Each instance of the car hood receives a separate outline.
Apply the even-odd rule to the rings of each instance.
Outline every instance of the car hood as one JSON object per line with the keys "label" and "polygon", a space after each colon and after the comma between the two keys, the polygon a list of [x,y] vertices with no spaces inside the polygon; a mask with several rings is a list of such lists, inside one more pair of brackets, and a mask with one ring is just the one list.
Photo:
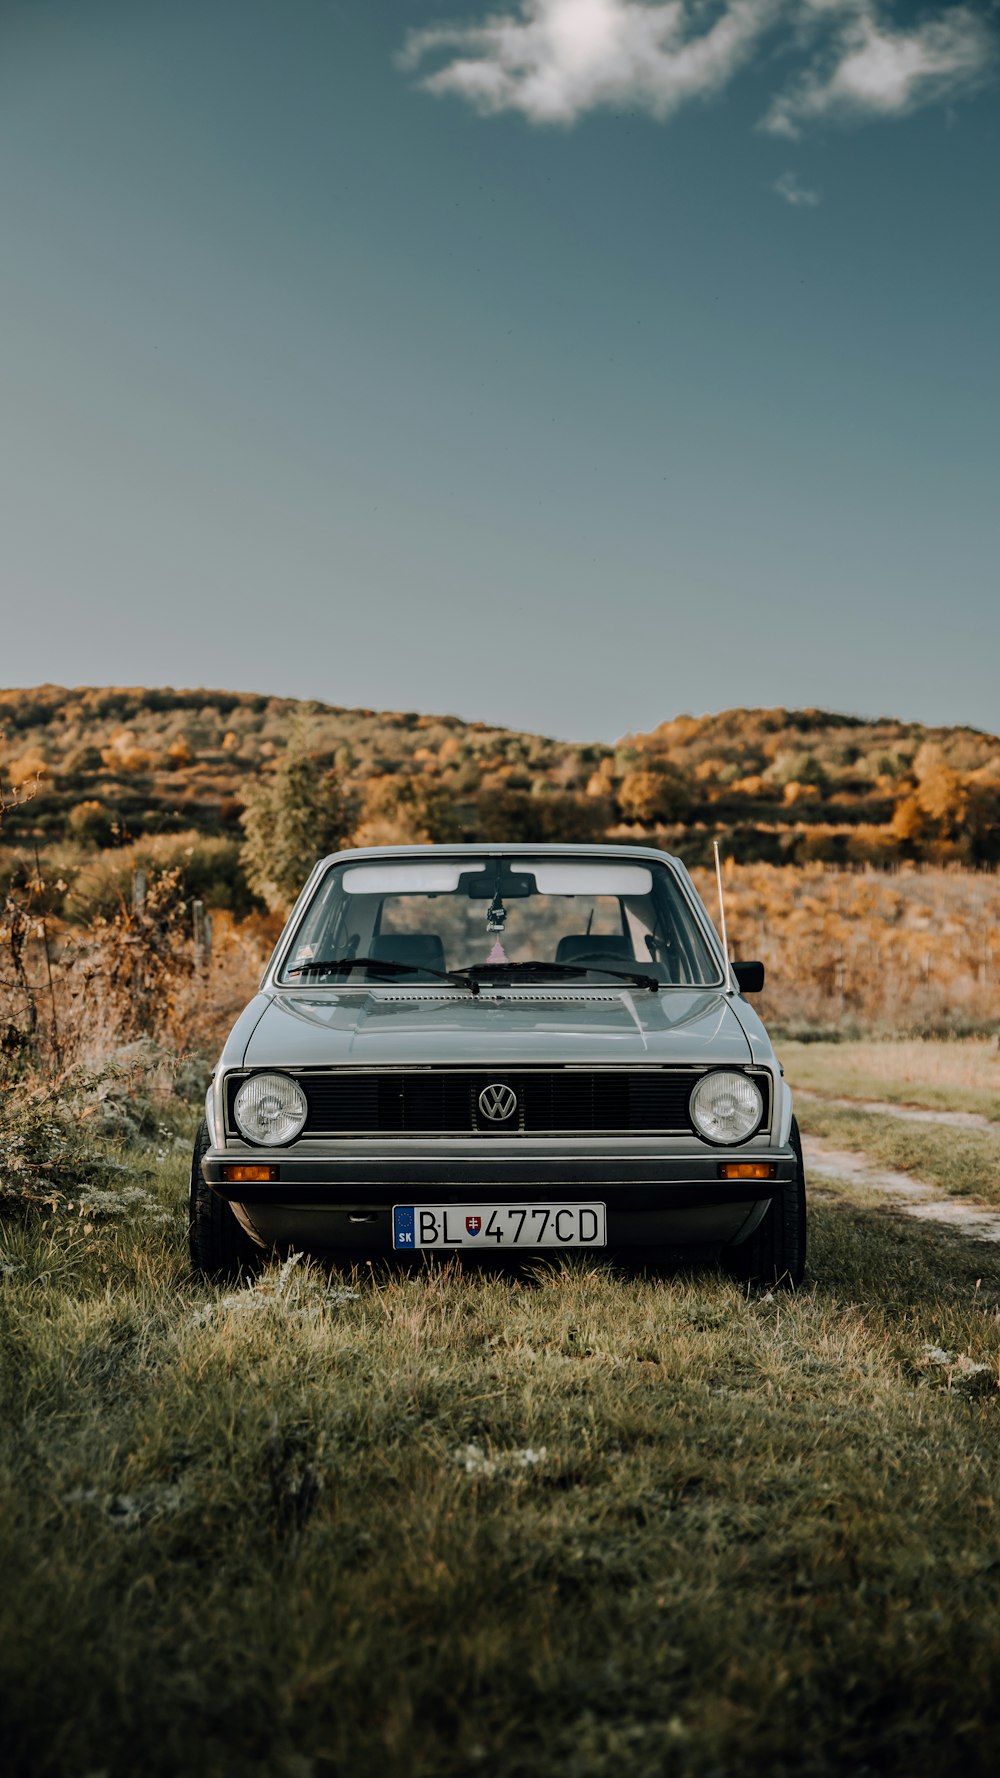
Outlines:
{"label": "car hood", "polygon": [[559,989],[522,989],[468,996],[447,990],[377,988],[363,994],[321,990],[311,994],[271,992],[245,1044],[223,1058],[227,1066],[275,1067],[441,1065],[513,1065],[556,1063],[683,1062],[744,1065],[753,1059],[749,1042],[731,1005],[719,990],[669,988],[656,994],[606,988],[562,993]]}

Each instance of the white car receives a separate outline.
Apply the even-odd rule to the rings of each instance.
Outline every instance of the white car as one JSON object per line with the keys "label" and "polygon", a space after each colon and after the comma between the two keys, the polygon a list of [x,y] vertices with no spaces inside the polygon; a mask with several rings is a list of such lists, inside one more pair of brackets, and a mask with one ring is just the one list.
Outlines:
{"label": "white car", "polygon": [[318,863],[299,897],[256,994],[235,1024],[216,1068],[196,1142],[191,1185],[191,1253],[197,1270],[229,1276],[269,1249],[297,1248],[356,1260],[373,1256],[605,1250],[642,1261],[688,1244],[719,1249],[729,1272],[743,1279],[798,1284],[803,1276],[806,1236],[804,1172],[791,1096],[766,1031],[744,995],[764,985],[761,963],[729,964],[708,914],[679,859],[637,847],[537,845],[435,846],[343,851]]}

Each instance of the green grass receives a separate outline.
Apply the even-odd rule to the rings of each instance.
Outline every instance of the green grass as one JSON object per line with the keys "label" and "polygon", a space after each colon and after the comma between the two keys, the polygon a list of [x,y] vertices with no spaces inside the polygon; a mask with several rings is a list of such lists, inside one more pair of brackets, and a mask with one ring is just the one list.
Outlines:
{"label": "green grass", "polygon": [[142,1182],[153,1202],[123,1217],[8,1220],[3,1259],[0,1672],[9,1771],[39,1778],[200,1773],[221,1777],[563,1778],[718,1778],[875,1772],[918,1778],[994,1771],[1000,1660],[998,1283],[984,1248],[823,1197],[814,1208],[809,1284],[798,1295],[747,1296],[710,1268],[642,1278],[590,1263],[500,1276],[435,1269],[411,1277],[272,1266],[255,1288],[217,1291],[189,1279],[183,1247],[182,1162],[167,1155]]}
{"label": "green grass", "polygon": [[994,1039],[910,1039],[891,1041],[802,1042],[789,1040],[779,1043],[779,1052],[792,1086],[829,1095],[861,1100],[876,1100],[937,1110],[974,1112],[1000,1121],[1000,1044]]}
{"label": "green grass", "polygon": [[1000,1204],[1000,1127],[995,1134],[990,1130],[972,1130],[932,1124],[911,1124],[876,1113],[867,1113],[807,1100],[796,1106],[803,1132],[830,1140],[841,1147],[865,1153],[875,1164],[909,1173],[949,1195],[976,1197],[989,1204]]}

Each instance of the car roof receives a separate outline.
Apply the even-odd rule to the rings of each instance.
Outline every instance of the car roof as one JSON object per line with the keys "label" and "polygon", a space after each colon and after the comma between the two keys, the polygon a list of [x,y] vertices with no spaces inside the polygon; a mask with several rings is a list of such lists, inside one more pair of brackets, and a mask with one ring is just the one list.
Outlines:
{"label": "car roof", "polygon": [[346,849],[326,856],[317,862],[322,866],[345,860],[436,856],[461,857],[540,856],[544,855],[628,858],[650,858],[684,868],[680,859],[657,848],[637,846],[627,842],[615,844],[544,842],[490,842],[437,843]]}

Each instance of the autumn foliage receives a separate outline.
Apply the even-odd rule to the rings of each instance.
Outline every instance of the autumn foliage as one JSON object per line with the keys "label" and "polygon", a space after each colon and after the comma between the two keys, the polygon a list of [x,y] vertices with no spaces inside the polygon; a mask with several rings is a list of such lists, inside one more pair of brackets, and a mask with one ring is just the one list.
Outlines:
{"label": "autumn foliage", "polygon": [[[952,867],[906,866],[892,872],[841,870],[815,863],[801,868],[730,863],[724,868],[728,936],[734,957],[763,960],[766,970],[765,990],[754,1002],[769,1025],[802,1035],[841,1032],[975,1032],[994,1027],[1000,983],[1000,884],[994,874]],[[715,874],[701,869],[692,873],[712,914],[717,908]]]}
{"label": "autumn foliage", "polygon": [[906,861],[991,865],[1000,861],[1000,741],[971,729],[931,729],[892,720],[866,721],[814,710],[736,710],[705,717],[680,717],[615,744],[572,744],[448,716],[352,709],[227,691],[44,687],[0,693],[0,781],[37,789],[31,804],[11,812],[5,843],[76,841],[100,847],[183,831],[241,839],[241,813],[257,803],[291,751],[310,757],[332,797],[352,813],[354,837],[366,843],[494,839],[557,840],[618,838],[667,846],[694,862],[709,862],[713,837],[743,861],[888,865]]}
{"label": "autumn foliage", "polygon": [[[0,974],[24,1001],[24,983],[51,966],[57,983],[70,961],[141,937],[129,924],[133,876],[172,886],[179,983],[185,976],[194,901],[215,912],[217,931],[239,932],[254,909],[280,919],[317,856],[340,845],[480,841],[618,842],[661,846],[697,869],[710,865],[714,839],[730,859],[731,931],[741,955],[763,957],[770,970],[763,1008],[781,1024],[808,1027],[978,1029],[995,1017],[996,865],[1000,858],[1000,741],[971,729],[930,729],[891,720],[867,721],[811,710],[743,710],[677,718],[615,744],[572,744],[448,716],[352,709],[230,692],[44,687],[0,693],[0,792],[8,802],[0,840],[0,886],[8,911]],[[182,1011],[186,996],[169,993],[140,1001],[147,1024],[153,1004]],[[263,943],[257,932],[241,953],[251,979]],[[43,930],[50,943],[48,962],[38,952]]]}

